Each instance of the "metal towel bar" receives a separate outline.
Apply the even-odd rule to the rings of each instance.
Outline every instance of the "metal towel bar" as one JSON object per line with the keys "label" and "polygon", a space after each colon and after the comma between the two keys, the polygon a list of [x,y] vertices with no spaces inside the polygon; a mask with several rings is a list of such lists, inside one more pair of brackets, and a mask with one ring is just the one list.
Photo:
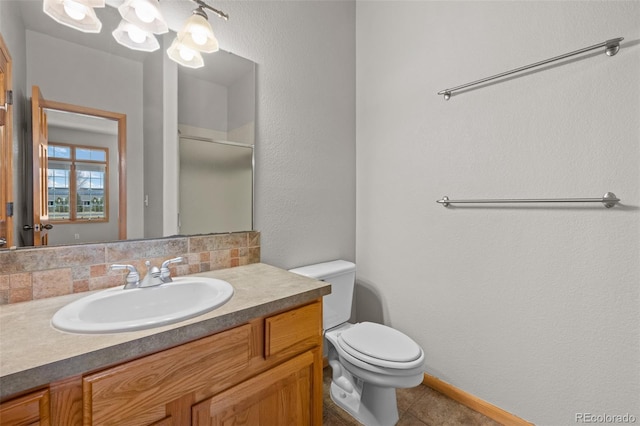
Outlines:
{"label": "metal towel bar", "polygon": [[500,203],[569,203],[587,203],[600,202],[607,208],[614,207],[620,200],[613,192],[607,192],[600,198],[569,198],[547,199],[485,199],[463,200],[452,200],[445,196],[442,199],[435,201],[447,207],[451,204],[472,204],[483,203],[487,204]]}
{"label": "metal towel bar", "polygon": [[560,60],[589,51],[604,47],[606,48],[605,53],[609,56],[614,56],[619,51],[620,43],[624,38],[620,36],[619,38],[611,39],[601,43],[561,55],[508,71],[489,77],[484,78],[473,82],[450,88],[441,91],[436,94],[443,95],[445,100],[449,100],[453,92],[459,90],[476,85],[480,84],[526,70]]}

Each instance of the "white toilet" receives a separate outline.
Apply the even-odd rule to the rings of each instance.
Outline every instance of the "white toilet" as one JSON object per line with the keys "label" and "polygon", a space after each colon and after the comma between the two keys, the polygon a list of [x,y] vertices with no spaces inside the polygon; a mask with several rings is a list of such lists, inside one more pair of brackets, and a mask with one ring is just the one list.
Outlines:
{"label": "white toilet", "polygon": [[379,324],[367,322],[353,324],[346,322],[350,319],[355,280],[355,264],[341,260],[328,262],[292,269],[291,272],[327,282],[332,285],[332,293],[323,299],[323,326],[328,358],[333,374],[330,394],[333,401],[365,426],[394,426],[398,420],[398,414],[395,389],[418,386],[423,381],[424,371],[424,353],[421,347],[406,335],[395,329]]}

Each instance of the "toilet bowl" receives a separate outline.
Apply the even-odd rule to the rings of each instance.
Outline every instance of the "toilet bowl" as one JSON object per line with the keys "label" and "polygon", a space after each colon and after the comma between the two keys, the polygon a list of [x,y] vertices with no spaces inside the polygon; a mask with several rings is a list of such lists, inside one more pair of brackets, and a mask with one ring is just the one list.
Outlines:
{"label": "toilet bowl", "polygon": [[405,388],[417,386],[422,382],[424,375],[424,352],[418,344],[401,332],[385,325],[367,322],[353,324],[348,322],[351,312],[351,305],[355,280],[355,264],[340,260],[293,269],[289,271],[328,282],[332,285],[332,293],[324,298],[323,326],[329,364],[332,369],[331,397],[334,402],[365,426],[394,426],[398,420],[398,413],[396,399],[396,388]]}
{"label": "toilet bowl", "polygon": [[395,425],[398,420],[398,413],[396,399],[396,388],[407,388],[417,386],[422,382],[424,375],[423,369],[424,353],[418,345],[405,335],[392,328],[378,324],[365,322],[356,324],[347,323],[325,332],[325,336],[330,345],[328,349],[329,364],[332,369],[332,381],[330,393],[332,400],[356,419],[367,426],[382,426]]}

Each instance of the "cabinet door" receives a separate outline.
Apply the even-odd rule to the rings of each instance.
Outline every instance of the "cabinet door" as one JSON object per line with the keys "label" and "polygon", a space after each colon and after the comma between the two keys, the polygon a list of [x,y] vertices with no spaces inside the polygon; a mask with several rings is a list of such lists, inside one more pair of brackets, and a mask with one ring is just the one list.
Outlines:
{"label": "cabinet door", "polygon": [[321,425],[322,417],[321,405],[323,397],[313,390],[317,388],[315,381],[322,379],[314,373],[318,349],[302,354],[278,366],[204,401],[193,406],[192,415],[193,424],[197,426],[247,425],[273,426],[304,425]]}

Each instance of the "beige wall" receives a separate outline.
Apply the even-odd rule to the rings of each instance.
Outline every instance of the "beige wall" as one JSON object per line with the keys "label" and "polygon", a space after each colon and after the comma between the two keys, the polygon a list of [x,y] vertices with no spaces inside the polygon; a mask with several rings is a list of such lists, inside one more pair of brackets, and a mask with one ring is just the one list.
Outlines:
{"label": "beige wall", "polygon": [[[640,419],[640,287],[640,209],[639,151],[640,129],[640,3],[635,1],[544,2],[533,1],[357,2],[357,260],[360,289],[359,318],[377,317],[412,336],[425,348],[427,372],[538,425],[575,425],[577,413],[633,414]],[[437,91],[622,36],[626,39],[616,57],[604,56],[604,49],[523,76],[462,93],[445,102]],[[598,197],[611,190],[623,200],[621,205],[610,210],[598,205],[459,207],[445,208],[434,201],[446,195],[452,198],[527,198]]]}

